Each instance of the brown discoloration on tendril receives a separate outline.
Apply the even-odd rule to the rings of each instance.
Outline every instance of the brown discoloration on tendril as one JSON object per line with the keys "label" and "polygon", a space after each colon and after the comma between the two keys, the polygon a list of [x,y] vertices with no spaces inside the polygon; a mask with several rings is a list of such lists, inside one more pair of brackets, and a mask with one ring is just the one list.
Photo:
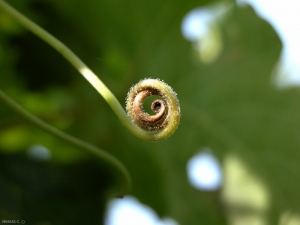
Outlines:
{"label": "brown discoloration on tendril", "polygon": [[150,115],[143,110],[143,103],[146,98],[154,94],[159,95],[163,95],[161,93],[154,89],[146,89],[148,90],[143,90],[136,94],[136,95],[132,104],[133,113],[131,113],[131,117],[134,122],[140,127],[147,130],[158,130],[164,127],[168,121],[165,117],[166,111],[167,110],[165,104],[165,102],[161,100],[155,100],[151,105],[155,104],[154,105],[158,103],[161,105],[159,109],[155,108],[153,111],[153,106],[151,107],[152,111],[156,113],[155,115]]}
{"label": "brown discoloration on tendril", "polygon": [[[179,103],[177,99],[176,94],[168,85],[163,82],[159,80],[153,79],[147,79],[140,81],[137,85],[133,86],[128,94],[126,104],[127,113],[135,124],[139,127],[146,131],[157,133],[161,132],[165,129],[168,134],[164,134],[165,138],[171,135],[176,129],[178,125],[180,116],[180,110]],[[163,100],[159,99],[153,101],[151,105],[151,110],[156,114],[151,115],[143,110],[143,103],[146,98],[153,95],[157,95],[163,98]]]}

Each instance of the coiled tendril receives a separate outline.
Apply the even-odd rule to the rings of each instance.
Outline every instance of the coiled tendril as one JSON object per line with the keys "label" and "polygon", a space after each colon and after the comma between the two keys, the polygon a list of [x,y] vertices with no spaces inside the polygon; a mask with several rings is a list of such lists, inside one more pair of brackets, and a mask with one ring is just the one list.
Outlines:
{"label": "coiled tendril", "polygon": [[[0,9],[17,20],[21,24],[26,28],[35,34],[55,49],[71,63],[103,97],[111,107],[125,127],[136,136],[142,139],[150,141],[155,141],[165,139],[174,133],[178,126],[180,118],[180,108],[178,100],[175,93],[170,86],[159,80],[153,79],[146,79],[141,81],[129,90],[126,107],[129,117],[127,115],[119,102],[113,94],[97,76],[65,45],[53,36],[13,8],[8,4],[0,0]],[[110,164],[115,170],[119,172],[123,179],[121,197],[129,191],[131,184],[131,179],[127,169],[118,159],[102,150],[58,130],[42,121],[22,108],[0,90],[0,99],[9,107],[42,129],[51,134],[77,146],[88,152],[92,153],[104,161]],[[160,95],[165,100],[156,100],[152,103],[151,108],[156,114],[151,116],[142,110],[143,102],[150,95]]]}
{"label": "coiled tendril", "polygon": [[[178,99],[176,94],[169,85],[157,79],[144,79],[132,87],[128,93],[126,101],[126,109],[129,116],[133,122],[145,132],[146,131],[151,138],[148,139],[154,141],[164,139],[172,135],[177,128],[180,120],[180,107]],[[151,106],[151,110],[156,114],[152,116],[143,110],[143,103],[146,98],[153,95],[159,95],[163,100],[158,99],[152,102]]]}

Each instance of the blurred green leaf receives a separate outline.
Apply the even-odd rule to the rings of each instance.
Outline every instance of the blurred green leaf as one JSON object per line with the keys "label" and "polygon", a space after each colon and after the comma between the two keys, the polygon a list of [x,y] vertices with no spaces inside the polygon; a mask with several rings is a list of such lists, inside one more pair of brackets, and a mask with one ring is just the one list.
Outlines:
{"label": "blurred green leaf", "polygon": [[[251,8],[238,8],[233,6],[220,24],[223,49],[218,59],[211,64],[203,65],[195,56],[191,44],[181,36],[180,27],[183,17],[194,8],[208,3],[208,1],[117,1],[71,0],[43,2],[37,1],[11,2],[25,14],[30,16],[69,46],[94,70],[113,91],[123,105],[130,86],[146,77],[160,78],[170,84],[177,93],[182,107],[182,117],[180,126],[173,136],[163,142],[149,143],[136,139],[122,126],[106,103],[73,68],[49,47],[37,48],[39,39],[18,33],[19,40],[30,40],[33,51],[23,48],[10,41],[17,36],[2,30],[1,45],[8,57],[0,57],[1,87],[27,108],[52,124],[75,136],[99,146],[117,157],[128,167],[133,179],[132,195],[151,207],[161,216],[172,217],[182,225],[215,224],[231,224],[231,207],[245,209],[241,206],[232,206],[221,198],[223,190],[208,192],[196,190],[188,183],[186,172],[186,162],[204,146],[210,147],[221,162],[233,155],[248,169],[250,174],[260,180],[269,192],[270,202],[264,215],[267,224],[276,224],[284,211],[299,211],[300,167],[299,138],[300,106],[299,89],[278,90],[271,85],[270,75],[282,49],[278,37],[270,25],[258,17]],[[11,218],[25,218],[33,224],[48,222],[52,224],[83,224],[89,216],[92,224],[99,224],[103,217],[106,193],[112,184],[111,175],[103,166],[95,168],[88,164],[94,161],[77,149],[34,129],[1,105],[0,136],[2,152],[6,152],[13,147],[24,153],[30,145],[38,143],[46,146],[52,153],[53,159],[45,165],[33,163],[24,156],[1,156],[3,163],[0,170],[1,198],[5,204],[1,205],[0,214]],[[52,61],[54,69],[45,74],[34,69],[33,62],[39,62],[38,67],[47,70]],[[29,79],[41,84],[34,90],[27,85]],[[27,67],[18,67],[21,60],[32,65]],[[79,205],[88,206],[91,201],[90,207],[82,212]],[[246,209],[240,215],[245,215],[254,209]],[[225,188],[230,179],[225,178]],[[17,125],[21,122],[22,131]],[[97,179],[97,186],[92,185]],[[239,189],[238,183],[234,188]]]}

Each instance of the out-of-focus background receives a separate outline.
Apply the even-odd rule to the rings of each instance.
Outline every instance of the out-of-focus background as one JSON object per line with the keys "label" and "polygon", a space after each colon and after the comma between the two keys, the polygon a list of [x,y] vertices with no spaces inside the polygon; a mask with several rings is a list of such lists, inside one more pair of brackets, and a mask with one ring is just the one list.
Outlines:
{"label": "out-of-focus background", "polygon": [[226,225],[300,225],[300,101],[299,90],[300,76],[299,17],[300,5],[297,0],[284,1],[252,0],[227,1],[191,0],[154,0],[150,1],[130,0],[22,0],[6,0],[10,4],[43,27],[71,48],[102,79],[124,106],[126,94],[130,87],[141,79],[149,77],[162,79],[172,86],[180,99],[182,114],[180,126],[173,136],[164,141],[152,143],[140,140],[130,134],[122,125],[104,100],[67,61],[50,47],[0,11],[0,88],[29,111],[54,126],[74,136],[98,146],[120,159],[130,171],[133,181],[133,187],[130,193],[122,199],[109,198],[108,193],[118,180],[107,166],[90,155],[40,130],[0,103],[0,221],[23,220],[28,224],[41,225],[80,224],[129,225],[198,225],[203,224]]}

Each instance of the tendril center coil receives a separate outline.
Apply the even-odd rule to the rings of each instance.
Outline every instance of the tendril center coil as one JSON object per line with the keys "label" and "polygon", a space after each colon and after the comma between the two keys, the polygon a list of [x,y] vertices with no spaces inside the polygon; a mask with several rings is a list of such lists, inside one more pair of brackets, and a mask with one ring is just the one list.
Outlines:
{"label": "tendril center coil", "polygon": [[[149,132],[153,135],[153,140],[159,140],[164,139],[172,135],[177,128],[180,120],[180,108],[176,93],[172,89],[172,88],[162,81],[155,79],[146,79],[142,80],[131,88],[127,96],[126,105],[126,109],[129,116],[134,123],[143,130]],[[143,103],[146,98],[153,95],[159,96],[164,100],[158,99],[153,101],[151,105],[151,110],[156,114],[151,115],[143,110]]]}

